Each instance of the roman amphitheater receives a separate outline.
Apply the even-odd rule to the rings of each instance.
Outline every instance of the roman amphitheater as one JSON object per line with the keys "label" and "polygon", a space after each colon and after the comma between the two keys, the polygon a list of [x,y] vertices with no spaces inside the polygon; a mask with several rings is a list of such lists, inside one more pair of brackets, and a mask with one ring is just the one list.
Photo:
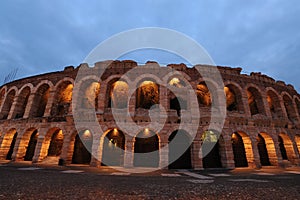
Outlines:
{"label": "roman amphitheater", "polygon": [[[48,73],[13,81],[0,86],[0,160],[10,162],[50,163],[57,165],[81,164],[99,167],[104,166],[118,166],[126,168],[139,167],[185,169],[224,168],[232,169],[238,167],[260,168],[266,166],[287,167],[300,165],[300,96],[293,86],[259,73],[243,74],[241,68],[216,67],[222,78],[222,88],[217,80],[212,77],[207,79],[195,69],[200,67],[204,73],[210,74],[210,66],[198,65],[190,68],[182,64],[172,64],[161,66],[154,62],[148,62],[144,65],[139,65],[133,61],[112,61],[99,78],[90,71],[100,69],[104,62],[96,63],[92,70],[85,63],[77,67],[67,66],[63,71]],[[201,157],[204,145],[212,143],[216,144],[207,155]],[[158,131],[150,125],[154,120],[161,127]],[[130,95],[128,81],[137,89]],[[182,144],[187,146],[179,156],[177,150]],[[133,128],[124,128],[127,122],[136,124]],[[220,130],[213,129],[212,123],[223,126]],[[133,69],[137,69],[132,77],[126,74]],[[74,98],[75,89],[80,98]],[[84,72],[82,76],[77,76],[79,71]],[[220,103],[222,95],[224,96],[224,103]],[[143,152],[148,156],[138,156]],[[224,115],[224,121],[218,119]],[[163,114],[155,115],[156,111]],[[226,112],[222,111],[222,104]],[[78,114],[80,121],[76,120]],[[195,99],[189,98],[194,95]],[[75,115],[74,110],[78,111]]]}

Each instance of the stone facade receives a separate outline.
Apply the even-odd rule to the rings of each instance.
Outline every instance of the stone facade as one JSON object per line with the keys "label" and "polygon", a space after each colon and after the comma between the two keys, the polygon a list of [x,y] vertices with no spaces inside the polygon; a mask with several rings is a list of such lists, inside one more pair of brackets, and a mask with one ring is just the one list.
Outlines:
{"label": "stone facade", "polygon": [[[16,161],[28,160],[34,162],[45,162],[52,157],[57,163],[60,158],[60,164],[82,163],[93,166],[114,165],[129,167],[139,166],[152,167],[189,168],[197,169],[221,167],[225,168],[246,167],[259,168],[264,165],[281,166],[299,165],[300,139],[300,96],[293,87],[281,81],[277,81],[261,73],[241,74],[241,68],[217,67],[218,71],[221,75],[224,86],[221,90],[216,87],[220,84],[212,78],[207,80],[197,72],[196,67],[207,68],[209,73],[209,66],[201,65],[189,68],[182,64],[171,64],[163,68],[153,62],[149,62],[144,66],[151,65],[151,73],[133,61],[113,61],[102,75],[100,80],[92,74],[84,63],[78,67],[66,67],[64,71],[49,73],[14,81],[0,87],[0,159]],[[196,134],[183,156],[172,164],[169,163],[173,150],[164,147],[172,140],[173,136],[180,132],[182,141],[189,140],[189,133],[196,130]],[[218,94],[224,94],[226,101],[226,116],[223,128],[219,133],[209,129],[209,125],[216,122],[211,121],[211,113],[217,111],[213,107],[214,102],[219,101]],[[75,127],[73,109],[74,105],[93,111],[100,126],[101,130],[87,122],[85,127]],[[219,136],[216,144],[211,153],[202,159],[202,146],[208,134],[215,134]],[[140,126],[131,130],[131,134],[119,128],[115,118],[119,114],[123,121],[132,121]],[[76,78],[79,70],[85,68],[87,72],[81,79],[77,88],[81,88],[78,95],[84,98],[78,100],[73,98],[72,94]],[[160,104],[164,109],[163,120],[158,117],[151,118],[149,114],[155,104]],[[150,152],[158,149],[157,154],[150,155],[154,162],[147,163],[147,159],[137,157],[134,153]],[[158,132],[152,129],[138,127],[147,127],[151,120],[157,120],[157,124],[163,126]],[[129,95],[128,80],[138,89]],[[148,141],[139,139],[138,135],[148,134],[152,134]],[[137,68],[134,77],[127,76],[128,71]],[[81,118],[88,119],[90,113],[82,111]],[[195,118],[195,108],[201,113],[199,119]],[[98,62],[93,69],[101,68],[102,62]],[[192,95],[196,95],[196,100],[185,100]],[[126,151],[111,150],[111,145]],[[129,105],[123,98],[130,95]],[[109,155],[115,157],[109,161],[105,161]],[[169,85],[173,87],[172,91],[164,85]],[[122,112],[126,114],[129,109],[129,115],[122,116]],[[112,108],[117,108],[113,115]],[[168,73],[169,69],[175,73]]]}

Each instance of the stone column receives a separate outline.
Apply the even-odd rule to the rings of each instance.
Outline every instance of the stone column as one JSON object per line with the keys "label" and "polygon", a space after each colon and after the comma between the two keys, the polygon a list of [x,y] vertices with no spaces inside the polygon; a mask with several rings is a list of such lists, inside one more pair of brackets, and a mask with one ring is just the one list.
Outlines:
{"label": "stone column", "polygon": [[257,145],[257,140],[255,134],[253,133],[251,134],[250,132],[251,137],[250,135],[250,139],[252,144],[253,154],[254,160],[254,164],[253,164],[255,168],[260,169],[262,166],[260,161],[260,157],[259,152]]}
{"label": "stone column", "polygon": [[265,113],[267,117],[272,118],[272,116],[267,100],[267,93],[266,95],[265,90],[261,95],[262,97],[263,105]]}
{"label": "stone column", "polygon": [[33,105],[34,97],[35,97],[35,93],[31,93],[28,99],[28,101],[25,111],[23,118],[29,118],[31,110],[32,110],[32,107],[36,105]]}
{"label": "stone column", "polygon": [[14,116],[13,115],[15,112],[16,107],[18,102],[17,101],[19,97],[17,94],[14,98],[12,105],[8,114],[7,120],[8,119],[12,119]]}
{"label": "stone column", "polygon": [[35,149],[34,155],[32,160],[32,164],[33,163],[41,162],[42,161],[44,157],[42,157],[42,151],[43,145],[45,138],[44,136],[39,136],[37,142]]}
{"label": "stone column", "polygon": [[72,160],[73,149],[74,149],[75,136],[73,137],[72,138],[72,133],[70,132],[65,132],[64,137],[63,145],[62,148],[62,152],[60,156],[60,160],[61,159],[65,161],[65,164],[71,164]]}
{"label": "stone column", "polygon": [[169,164],[169,153],[168,142],[162,141],[160,141],[159,144],[159,153],[160,157],[159,164],[159,168],[163,169],[167,169]]}
{"label": "stone column", "polygon": [[100,134],[95,134],[93,138],[92,150],[91,154],[92,154],[90,165],[91,166],[96,167],[100,167],[101,165],[102,158],[103,146],[103,139]]}
{"label": "stone column", "polygon": [[233,152],[231,139],[231,135],[225,135],[223,136],[224,144],[223,143],[225,151],[221,151],[221,157],[222,165],[227,168],[230,169],[234,169],[235,167],[234,156]]}
{"label": "stone column", "polygon": [[50,91],[49,93],[49,97],[47,103],[44,114],[44,117],[48,117],[51,116],[51,112],[53,104],[55,100],[55,97],[56,91]]}
{"label": "stone column", "polygon": [[124,163],[124,167],[127,168],[131,168],[133,167],[134,153],[134,142],[135,142],[132,137],[127,137],[129,138],[126,138],[125,142],[125,146]]}
{"label": "stone column", "polygon": [[196,139],[192,142],[191,147],[191,155],[192,165],[193,169],[198,170],[202,170],[203,168],[202,156],[201,145],[201,140],[197,138],[198,139],[194,138]]}

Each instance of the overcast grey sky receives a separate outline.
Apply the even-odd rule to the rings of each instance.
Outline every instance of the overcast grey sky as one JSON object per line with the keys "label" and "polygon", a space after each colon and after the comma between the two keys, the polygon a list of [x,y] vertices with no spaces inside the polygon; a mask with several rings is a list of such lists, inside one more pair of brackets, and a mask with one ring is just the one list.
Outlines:
{"label": "overcast grey sky", "polygon": [[[113,35],[129,29],[145,27],[160,27],[172,29],[183,33],[194,39],[205,48],[218,65],[237,67],[242,67],[245,72],[259,71],[272,77],[292,84],[300,92],[300,67],[300,1],[296,0],[254,0],[250,1],[232,0],[186,1],[168,0],[145,0],[141,1],[133,0],[109,0],[71,1],[53,0],[49,1],[43,0],[2,0],[0,4],[0,85],[2,84],[5,76],[15,68],[19,68],[17,78],[53,71],[61,70],[66,66],[72,65],[78,66],[91,50],[101,42]],[[124,57],[128,59],[132,58],[142,63],[148,60],[155,60],[162,63],[173,63],[179,61],[175,57],[146,52],[142,53],[130,54]]]}

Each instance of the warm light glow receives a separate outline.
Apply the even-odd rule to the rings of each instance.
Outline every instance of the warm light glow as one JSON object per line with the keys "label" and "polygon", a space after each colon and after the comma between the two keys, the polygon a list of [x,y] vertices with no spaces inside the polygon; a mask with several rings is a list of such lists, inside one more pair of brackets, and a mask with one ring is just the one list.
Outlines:
{"label": "warm light glow", "polygon": [[91,134],[89,130],[85,130],[83,134],[83,138],[86,139],[90,138]]}

